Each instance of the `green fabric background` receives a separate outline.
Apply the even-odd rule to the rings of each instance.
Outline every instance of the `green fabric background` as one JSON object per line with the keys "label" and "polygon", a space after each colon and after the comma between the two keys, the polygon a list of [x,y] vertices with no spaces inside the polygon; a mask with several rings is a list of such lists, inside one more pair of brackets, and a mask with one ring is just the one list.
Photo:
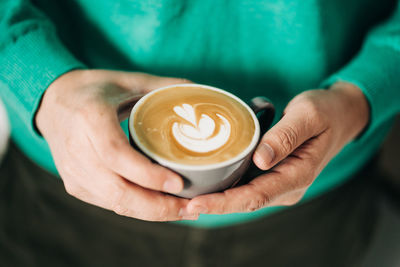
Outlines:
{"label": "green fabric background", "polygon": [[[394,115],[400,111],[400,10],[395,1],[359,1],[313,0],[303,1],[273,0],[269,1],[221,0],[184,1],[174,0],[132,1],[125,0],[117,1],[72,0],[44,1],[2,0],[0,6],[0,94],[6,105],[11,121],[13,139],[30,158],[49,171],[56,172],[47,144],[35,131],[32,120],[43,93],[50,83],[63,73],[76,68],[100,68],[139,71],[155,74],[188,78],[196,82],[216,86],[231,92],[247,101],[255,96],[261,95],[270,98],[276,106],[279,116],[290,99],[302,91],[322,86],[326,87],[338,80],[353,82],[361,88],[369,100],[372,115],[368,129],[360,138],[346,146],[328,165],[307,192],[306,199],[316,196],[342,183],[358,171],[377,150],[392,123]],[[202,215],[198,221],[185,223],[203,227],[221,226],[246,221],[274,212],[277,208],[266,208],[249,214]]]}

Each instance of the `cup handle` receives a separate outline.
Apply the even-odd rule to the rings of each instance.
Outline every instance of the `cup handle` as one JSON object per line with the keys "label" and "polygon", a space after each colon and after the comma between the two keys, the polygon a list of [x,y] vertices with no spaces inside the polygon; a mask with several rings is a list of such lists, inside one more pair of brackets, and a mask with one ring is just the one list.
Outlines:
{"label": "cup handle", "polygon": [[250,107],[254,112],[256,114],[260,124],[260,128],[261,136],[268,130],[272,123],[274,119],[275,113],[275,108],[271,101],[268,98],[259,96],[260,97],[255,97],[251,100],[249,105]]}
{"label": "cup handle", "polygon": [[[250,107],[254,112],[257,116],[258,120],[260,124],[260,140],[264,133],[268,130],[272,123],[274,119],[275,113],[275,108],[271,101],[267,98],[259,96],[252,99],[249,104]],[[251,159],[249,167],[242,177],[232,187],[236,186],[240,186],[246,184],[256,177],[266,172],[261,170],[255,166]]]}
{"label": "cup handle", "polygon": [[131,111],[133,107],[144,95],[145,94],[139,94],[134,96],[133,96],[120,104],[117,110],[117,114],[120,121],[124,120],[125,118],[129,117]]}

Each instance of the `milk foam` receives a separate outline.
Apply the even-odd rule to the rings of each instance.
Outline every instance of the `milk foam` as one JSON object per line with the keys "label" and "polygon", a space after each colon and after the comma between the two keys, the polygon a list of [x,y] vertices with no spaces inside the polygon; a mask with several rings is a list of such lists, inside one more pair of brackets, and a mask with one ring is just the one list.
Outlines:
{"label": "milk foam", "polygon": [[231,126],[228,120],[220,114],[216,114],[220,120],[218,133],[214,135],[216,123],[211,117],[205,114],[201,114],[200,120],[197,120],[194,108],[189,104],[182,104],[182,106],[175,106],[173,109],[176,114],[186,120],[190,124],[174,122],[172,126],[172,132],[175,139],[181,146],[193,152],[202,153],[213,151],[223,146],[229,139],[231,131]]}

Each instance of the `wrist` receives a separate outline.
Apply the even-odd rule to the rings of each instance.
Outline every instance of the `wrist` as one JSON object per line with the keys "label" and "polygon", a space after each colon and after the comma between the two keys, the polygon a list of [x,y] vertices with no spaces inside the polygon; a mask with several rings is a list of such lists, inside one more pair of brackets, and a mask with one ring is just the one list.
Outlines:
{"label": "wrist", "polygon": [[56,102],[60,91],[64,92],[69,89],[70,89],[72,85],[72,81],[77,81],[79,76],[86,72],[86,70],[73,70],[63,74],[54,80],[48,87],[43,94],[40,102],[36,110],[36,113],[34,118],[34,122],[35,126],[40,134],[42,135],[45,127],[46,122],[52,119],[49,118],[49,114],[53,114],[56,110],[52,107]]}
{"label": "wrist", "polygon": [[357,138],[364,132],[367,127],[369,123],[370,117],[370,106],[367,99],[361,89],[355,85],[351,83],[343,82],[335,82],[329,89],[337,95],[341,104],[341,108],[343,117],[343,121],[345,121],[345,131],[349,134],[351,139]]}

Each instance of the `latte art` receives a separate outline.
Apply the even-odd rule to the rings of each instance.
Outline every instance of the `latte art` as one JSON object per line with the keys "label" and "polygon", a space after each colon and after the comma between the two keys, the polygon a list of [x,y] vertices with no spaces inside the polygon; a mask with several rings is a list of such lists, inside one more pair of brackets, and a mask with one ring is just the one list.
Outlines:
{"label": "latte art", "polygon": [[198,121],[196,117],[194,108],[188,104],[182,104],[182,106],[175,106],[174,109],[175,113],[187,121],[190,124],[175,122],[172,126],[172,132],[175,139],[180,145],[189,150],[199,153],[206,153],[217,149],[224,145],[229,139],[231,131],[231,126],[228,120],[218,113],[216,115],[220,120],[217,125],[219,129],[217,133],[215,133],[216,127],[215,121],[209,116],[203,113]]}
{"label": "latte art", "polygon": [[220,92],[193,86],[177,86],[158,91],[150,96],[138,106],[133,119],[133,126],[138,141],[151,153],[168,160],[174,162],[192,165],[206,165],[226,161],[238,155],[248,147],[253,138],[255,130],[255,124],[252,116],[244,106],[232,97]]}

